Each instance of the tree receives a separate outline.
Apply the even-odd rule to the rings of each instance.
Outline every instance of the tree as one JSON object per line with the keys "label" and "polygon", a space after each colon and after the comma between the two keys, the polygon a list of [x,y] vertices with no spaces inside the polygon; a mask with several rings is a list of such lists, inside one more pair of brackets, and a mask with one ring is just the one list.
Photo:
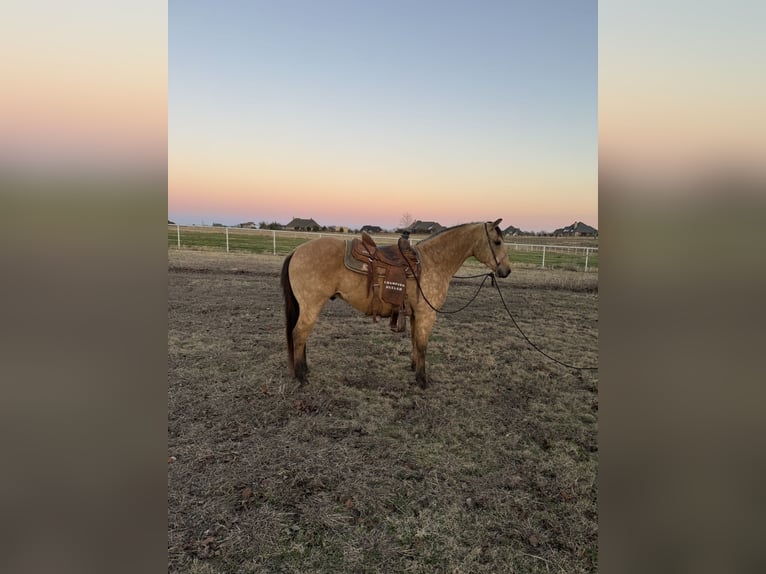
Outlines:
{"label": "tree", "polygon": [[400,229],[405,229],[411,226],[414,221],[413,216],[409,212],[405,212],[402,216],[400,220],[399,225]]}

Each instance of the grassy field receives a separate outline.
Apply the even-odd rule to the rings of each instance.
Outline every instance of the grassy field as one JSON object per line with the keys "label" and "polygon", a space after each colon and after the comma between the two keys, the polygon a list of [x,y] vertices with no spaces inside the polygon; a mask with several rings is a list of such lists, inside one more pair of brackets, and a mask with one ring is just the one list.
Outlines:
{"label": "grassy field", "polygon": [[[285,234],[278,234],[276,244],[270,231],[242,229],[229,229],[229,252],[243,252],[269,254],[273,254],[276,247],[276,254],[287,254],[298,245],[306,241],[317,234],[295,234],[294,236]],[[222,228],[210,228],[182,227],[180,231],[182,248],[197,250],[226,250],[226,231]],[[168,245],[170,249],[178,246],[178,230],[173,226],[168,226]]]}
{"label": "grassy field", "polygon": [[[598,371],[574,371],[557,366],[530,348],[511,325],[494,290],[487,287],[465,312],[439,316],[429,345],[428,362],[434,384],[422,391],[409,368],[409,338],[389,331],[385,321],[376,324],[339,300],[327,304],[308,343],[310,383],[299,387],[288,374],[279,275],[282,257],[169,249],[168,290],[168,572],[208,574],[223,572],[251,573],[462,572],[597,572]],[[505,299],[525,333],[547,352],[569,363],[595,365],[598,359],[598,275],[521,268],[499,282]],[[445,308],[455,308],[472,296],[479,280],[453,280]],[[468,266],[461,274],[477,273],[478,268]]]}
{"label": "grassy field", "polygon": [[[509,237],[506,242],[517,245],[508,249],[511,264],[531,267],[542,266],[542,249],[538,248],[526,250],[525,245],[546,246],[545,261],[546,268],[580,271],[585,269],[585,247],[598,248],[598,240],[589,238]],[[277,233],[275,238],[271,231],[229,228],[228,233],[228,248],[230,252],[286,255],[298,245],[319,235],[318,233]],[[180,227],[181,249],[206,250],[226,250],[226,232],[225,228],[195,227]],[[168,226],[168,248],[178,248],[178,229],[174,226]],[[598,250],[588,253],[587,264],[588,270],[598,270]],[[394,243],[399,235],[375,235],[380,244]],[[413,236],[411,241],[415,242],[426,237]],[[349,239],[357,235],[346,235]],[[556,249],[556,245],[564,248]]]}

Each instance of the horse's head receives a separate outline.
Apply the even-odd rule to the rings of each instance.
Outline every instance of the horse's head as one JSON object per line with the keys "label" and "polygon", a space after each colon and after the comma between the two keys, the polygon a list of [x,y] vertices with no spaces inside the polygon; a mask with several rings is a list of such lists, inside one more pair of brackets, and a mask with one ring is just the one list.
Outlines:
{"label": "horse's head", "polygon": [[500,231],[499,224],[503,219],[498,219],[494,223],[489,222],[483,223],[484,233],[486,240],[482,248],[478,249],[475,255],[482,263],[493,269],[496,274],[500,277],[506,277],[511,273],[511,269],[501,230]]}

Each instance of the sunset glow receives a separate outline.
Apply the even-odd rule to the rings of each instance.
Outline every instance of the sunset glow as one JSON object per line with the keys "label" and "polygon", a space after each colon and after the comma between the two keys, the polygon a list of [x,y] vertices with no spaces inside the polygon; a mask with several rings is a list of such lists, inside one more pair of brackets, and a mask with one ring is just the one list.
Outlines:
{"label": "sunset glow", "polygon": [[168,217],[186,225],[216,222],[232,225],[245,221],[287,222],[294,217],[313,218],[322,225],[397,227],[404,213],[446,225],[502,217],[505,224],[528,230],[552,230],[578,220],[598,226],[596,117],[597,3],[556,2],[554,6],[502,3],[477,10],[473,4],[410,3],[401,1],[377,5],[340,2],[257,3],[170,2],[169,49]]}

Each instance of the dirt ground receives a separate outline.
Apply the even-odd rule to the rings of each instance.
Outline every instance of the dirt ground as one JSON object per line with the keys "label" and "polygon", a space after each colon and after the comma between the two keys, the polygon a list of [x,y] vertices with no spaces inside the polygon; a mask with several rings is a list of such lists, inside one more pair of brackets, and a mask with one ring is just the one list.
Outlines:
{"label": "dirt ground", "polygon": [[[168,250],[168,570],[175,573],[338,572],[597,572],[598,371],[577,371],[557,365],[533,350],[516,330],[489,281],[472,305],[458,314],[438,317],[426,357],[434,383],[424,391],[417,387],[409,363],[409,336],[390,332],[386,320],[375,323],[340,300],[328,302],[308,343],[309,384],[300,388],[288,372],[279,273],[282,257]],[[528,337],[551,355],[569,364],[595,366],[598,360],[598,277],[593,274],[515,268],[510,277],[499,280],[504,299]],[[454,279],[444,309],[456,308],[472,296],[481,279]],[[462,275],[482,271],[476,267],[461,270]]]}

